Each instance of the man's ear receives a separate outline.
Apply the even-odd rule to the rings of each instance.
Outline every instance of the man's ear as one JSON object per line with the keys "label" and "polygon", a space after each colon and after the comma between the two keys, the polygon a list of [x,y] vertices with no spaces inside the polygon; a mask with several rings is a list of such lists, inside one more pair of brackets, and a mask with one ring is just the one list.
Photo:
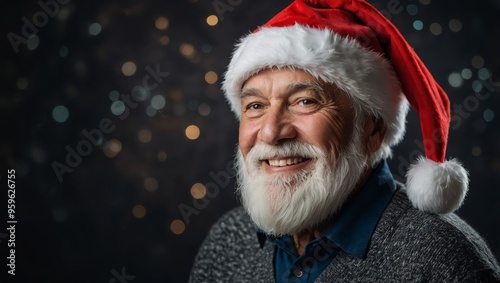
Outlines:
{"label": "man's ear", "polygon": [[385,122],[380,118],[371,117],[367,119],[365,127],[366,143],[366,148],[369,153],[373,153],[377,151],[380,147],[385,137],[387,129]]}

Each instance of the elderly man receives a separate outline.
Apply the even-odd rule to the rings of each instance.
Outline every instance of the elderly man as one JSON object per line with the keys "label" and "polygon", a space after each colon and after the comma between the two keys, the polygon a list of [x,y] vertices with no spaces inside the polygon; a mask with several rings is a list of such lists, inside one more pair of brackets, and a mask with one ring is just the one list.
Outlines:
{"label": "elderly man", "polygon": [[[448,98],[395,27],[374,8],[362,0],[336,0],[314,1],[297,0],[263,26],[240,41],[228,68],[223,86],[227,98],[240,121],[237,161],[238,175],[238,190],[244,208],[238,208],[223,216],[213,228],[200,249],[191,274],[190,282],[500,282],[500,269],[496,260],[480,236],[452,212],[460,206],[468,186],[467,172],[457,160],[444,160],[450,119]],[[426,155],[409,169],[406,187],[395,182],[385,160],[391,156],[391,148],[403,138],[409,105],[419,112]]]}

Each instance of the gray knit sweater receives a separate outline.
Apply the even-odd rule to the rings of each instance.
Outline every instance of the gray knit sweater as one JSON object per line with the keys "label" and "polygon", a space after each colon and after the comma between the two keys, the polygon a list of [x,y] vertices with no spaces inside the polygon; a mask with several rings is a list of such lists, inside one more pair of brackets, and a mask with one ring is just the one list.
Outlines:
{"label": "gray knit sweater", "polygon": [[[399,191],[394,197],[382,216],[372,237],[366,259],[360,259],[349,255],[341,251],[315,282],[500,282],[500,268],[496,260],[481,237],[469,226],[455,214],[439,215],[422,212],[412,207],[403,191]],[[229,211],[215,224],[199,250],[191,273],[190,282],[274,282],[274,246],[268,240],[261,249],[256,234],[256,228],[242,207]]]}

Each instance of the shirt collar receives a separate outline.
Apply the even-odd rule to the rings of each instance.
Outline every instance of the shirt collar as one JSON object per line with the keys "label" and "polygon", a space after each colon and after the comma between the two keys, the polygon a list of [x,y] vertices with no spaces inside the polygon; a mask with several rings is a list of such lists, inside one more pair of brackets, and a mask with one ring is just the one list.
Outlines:
{"label": "shirt collar", "polygon": [[360,258],[365,258],[370,240],[378,222],[397,189],[395,182],[385,160],[383,160],[374,170],[367,182],[362,188],[345,206],[341,211],[339,217],[334,225],[324,236],[331,240],[345,252]]}
{"label": "shirt collar", "polygon": [[[390,202],[397,188],[386,161],[384,159],[372,172],[367,182],[343,207],[334,225],[322,236],[333,242],[345,252],[359,258],[365,258],[370,240],[377,224],[385,209]],[[279,238],[269,236],[258,230],[257,235],[261,249],[264,245],[267,238],[273,242],[279,241]]]}

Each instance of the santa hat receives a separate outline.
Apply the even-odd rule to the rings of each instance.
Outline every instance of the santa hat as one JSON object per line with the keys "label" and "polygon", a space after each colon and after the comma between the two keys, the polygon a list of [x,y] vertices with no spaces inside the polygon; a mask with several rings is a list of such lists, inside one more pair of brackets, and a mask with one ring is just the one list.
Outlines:
{"label": "santa hat", "polygon": [[346,93],[357,107],[384,120],[387,126],[387,131],[379,157],[390,157],[390,147],[398,143],[404,135],[408,103],[419,113],[426,157],[421,158],[408,169],[406,187],[408,196],[414,206],[422,210],[437,213],[449,213],[457,209],[462,203],[468,188],[468,173],[456,159],[445,161],[450,115],[448,97],[394,25],[375,8],[363,0],[296,0],[264,25],[242,39],[237,45],[224,79],[223,90],[233,110],[239,118],[241,114],[240,95],[243,83],[251,76],[264,69],[290,67],[304,70],[322,81],[334,84]]}

